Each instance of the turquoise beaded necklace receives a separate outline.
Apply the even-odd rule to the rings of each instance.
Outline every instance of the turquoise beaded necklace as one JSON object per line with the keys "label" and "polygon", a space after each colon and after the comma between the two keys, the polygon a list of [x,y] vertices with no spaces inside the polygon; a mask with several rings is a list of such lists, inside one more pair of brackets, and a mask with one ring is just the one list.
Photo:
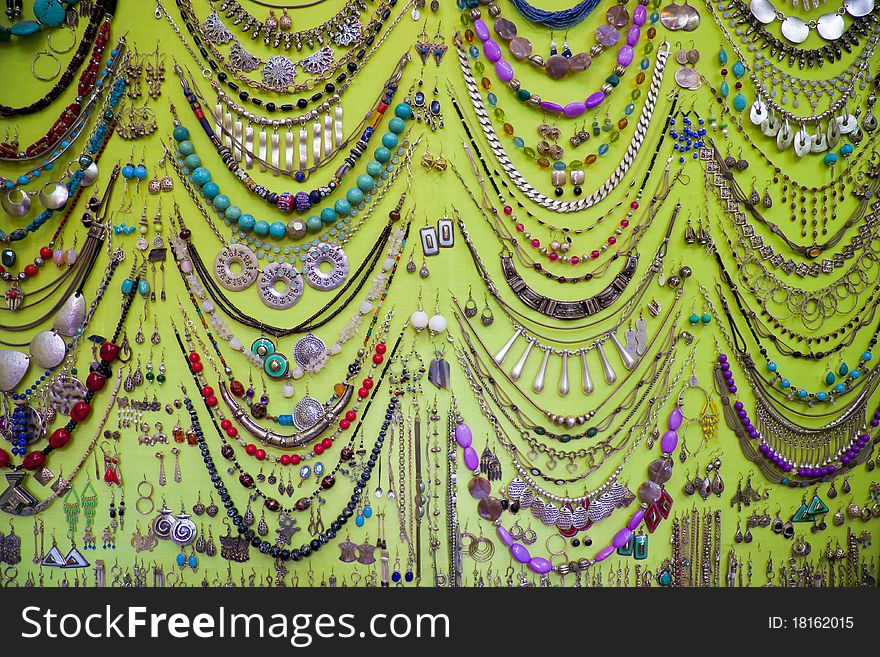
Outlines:
{"label": "turquoise beaded necklace", "polygon": [[[65,24],[68,11],[75,11],[74,7],[80,0],[34,0],[33,13],[36,20],[25,20],[14,23],[11,27],[0,26],[0,42],[11,41],[13,36],[19,38],[28,37],[38,33],[47,28],[55,29]],[[9,18],[18,18],[15,11]]]}
{"label": "turquoise beaded necklace", "polygon": [[[347,239],[350,229],[351,221],[372,202],[379,188],[388,182],[406,151],[399,136],[406,128],[406,121],[412,118],[413,110],[406,102],[395,106],[395,117],[389,123],[389,131],[382,136],[382,145],[373,152],[373,159],[366,166],[366,173],[359,175],[355,186],[348,189],[344,197],[303,221],[296,219],[287,222],[258,220],[251,214],[245,212],[222,192],[197,153],[188,129],[176,120],[173,135],[177,146],[176,159],[181,171],[232,231],[231,243],[245,243],[255,250],[258,258],[295,264],[299,259],[304,262],[309,249],[318,244]],[[299,239],[309,234],[317,236],[305,244],[286,246],[277,243],[286,238]],[[207,123],[203,115],[197,115],[201,124]]]}

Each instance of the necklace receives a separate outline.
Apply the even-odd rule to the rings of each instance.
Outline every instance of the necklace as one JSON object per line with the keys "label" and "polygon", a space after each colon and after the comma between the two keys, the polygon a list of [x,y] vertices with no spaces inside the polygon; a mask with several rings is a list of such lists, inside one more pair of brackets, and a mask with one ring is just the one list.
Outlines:
{"label": "necklace", "polygon": [[[335,181],[348,171],[365,150],[363,142],[375,131],[376,121],[393,98],[403,68],[409,60],[409,55],[405,53],[374,103],[372,112],[368,112],[348,136],[343,137],[343,113],[340,94],[335,94],[315,109],[299,117],[289,118],[281,122],[249,112],[221,92],[211,116],[215,134],[231,153],[236,162],[242,163],[249,170],[256,164],[262,170],[293,178],[296,182],[304,182],[315,172],[328,164],[349,144],[356,144],[334,176]],[[197,98],[206,106],[205,101],[195,84],[189,83]],[[308,194],[310,205],[315,192],[319,198],[324,185]],[[298,138],[293,131],[295,125],[299,125]],[[309,145],[309,124],[311,128],[311,149]],[[287,127],[284,132],[278,133],[281,127]],[[258,133],[254,125],[261,126]]]}
{"label": "necklace", "polygon": [[[347,62],[344,70],[332,81],[325,83],[322,89],[307,97],[303,97],[293,102],[278,104],[273,101],[266,101],[241,88],[238,84],[229,79],[229,75],[221,69],[222,59],[219,64],[207,51],[203,56],[207,64],[203,64],[201,59],[192,48],[161,2],[157,0],[155,18],[165,18],[205,77],[211,79],[216,74],[217,81],[225,86],[243,102],[251,102],[254,106],[263,108],[271,114],[277,111],[288,112],[305,110],[310,104],[320,103],[327,96],[334,94],[337,90],[337,86],[353,80],[393,30],[405,14],[409,5],[397,16],[383,35],[377,39],[372,35],[363,40],[366,46],[358,50],[352,61]],[[390,15],[390,8],[381,12],[377,33]],[[194,27],[185,19],[183,24],[195,39]],[[389,7],[395,6],[398,0],[388,0]]]}
{"label": "necklace", "polygon": [[[604,103],[619,84],[620,80],[635,57],[634,49],[641,36],[641,29],[647,20],[647,12],[643,4],[638,4],[633,13],[633,28],[628,32],[625,44],[618,51],[616,65],[599,90],[593,92],[583,101],[570,102],[564,106],[560,103],[548,100],[521,88],[519,82],[515,77],[515,71],[513,65],[502,57],[500,47],[491,36],[489,28],[480,16],[480,9],[472,9],[468,15],[473,20],[475,33],[482,43],[484,53],[488,60],[493,63],[499,80],[509,86],[519,100],[552,115],[568,119],[580,117],[589,110],[594,110]],[[551,79],[559,79],[566,74],[571,66],[564,56],[558,55],[547,60],[544,67]],[[613,17],[624,25],[628,20],[628,14],[623,5],[616,5],[619,9]],[[606,47],[613,45],[611,33],[618,37],[616,30],[611,29],[599,43]],[[513,55],[519,59],[529,49],[514,48]],[[462,49],[461,34],[457,33],[455,39],[457,48]],[[497,9],[494,4],[489,7],[490,16]],[[510,33],[502,28],[502,34]]]}
{"label": "necklace", "polygon": [[512,4],[521,15],[529,21],[554,30],[568,29],[579,24],[588,17],[599,4],[599,0],[584,0],[569,8],[553,11],[548,11],[534,7],[525,0],[513,0]]}
{"label": "necklace", "polygon": [[[307,211],[332,194],[341,184],[342,179],[366,150],[374,131],[394,96],[402,69],[398,69],[385,86],[381,101],[373,111],[368,114],[368,126],[354,148],[328,184],[307,192],[275,192],[259,184],[237,163],[240,159],[222,141],[222,134],[215,133],[207,121],[200,121],[204,114],[196,94],[189,89],[180,69],[176,67],[189,104],[222,161],[247,190],[286,213]],[[374,154],[375,159],[368,163],[365,174],[359,175],[356,185],[346,191],[345,197],[334,204],[333,220],[339,215],[345,216],[377,191],[377,181],[386,171],[383,164],[388,162],[406,128],[406,122],[413,114],[410,105],[401,102],[395,109],[395,116],[389,120],[388,131],[381,138],[382,145]],[[210,172],[205,175],[206,168],[196,161],[201,159],[197,156],[184,162],[192,172],[193,183],[201,187],[210,182]],[[238,206],[221,207],[229,200],[218,187],[209,189],[206,195],[218,210],[235,210]],[[189,131],[185,129],[174,131],[178,149],[186,158],[195,154],[195,149],[181,142],[189,141]],[[251,228],[260,238],[268,235],[276,239],[287,235],[287,229],[279,221],[274,227],[269,224],[267,232],[258,231],[255,221]],[[288,131],[285,148],[285,158],[289,166],[293,165],[293,133]],[[323,131],[325,154],[332,150],[332,137],[329,124],[325,124]],[[272,134],[272,159],[277,165],[280,153],[278,135]],[[305,128],[300,135],[300,164],[305,164]],[[239,214],[239,225],[244,232],[249,232],[243,223]],[[218,204],[217,196],[222,196],[225,200]],[[309,219],[321,221],[320,217],[314,216]],[[320,160],[320,154],[315,152],[316,160]]]}
{"label": "necklace", "polygon": [[[19,162],[37,158],[47,153],[67,139],[77,123],[77,119],[87,106],[84,101],[97,86],[104,48],[109,42],[111,15],[106,15],[97,35],[89,64],[81,75],[77,90],[77,97],[60,114],[45,135],[28,146],[21,148],[17,141],[0,143],[0,161]],[[121,37],[117,44],[117,48],[111,51],[106,67],[110,73],[114,71],[119,60],[123,58],[125,39]],[[102,78],[106,77],[106,72]]]}
{"label": "necklace", "polygon": [[[340,34],[359,33],[361,27],[359,18],[367,9],[367,3],[362,0],[348,0],[341,10],[318,26],[291,33],[292,21],[287,14],[288,7],[283,7],[284,11],[279,19],[270,8],[267,20],[261,21],[252,15],[236,0],[211,0],[215,7],[213,16],[223,12],[241,32],[248,33],[253,41],[262,36],[263,45],[276,49],[283,48],[286,52],[293,47],[299,52],[304,48],[313,49],[324,45],[325,40],[336,40]],[[310,2],[307,6],[313,6],[324,0],[317,2]],[[281,9],[281,6],[265,5]]]}
{"label": "necklace", "polygon": [[835,41],[843,36],[845,29],[844,14],[857,19],[873,12],[874,8],[874,0],[850,0],[846,2],[834,12],[824,13],[814,20],[808,22],[797,16],[787,15],[776,9],[770,0],[752,0],[748,8],[751,15],[761,24],[769,25],[779,21],[781,34],[789,41],[794,44],[800,44],[808,38],[813,29],[823,39],[827,41]]}
{"label": "necklace", "polygon": [[[669,51],[669,44],[663,41],[657,51],[657,60],[646,100],[632,139],[622,159],[606,182],[595,191],[587,196],[573,201],[562,201],[548,197],[537,190],[520,174],[511,161],[497,135],[484,105],[459,34],[455,38],[456,48],[465,81],[477,118],[491,149],[497,158],[503,170],[520,191],[530,200],[543,207],[559,213],[577,212],[589,208],[603,200],[613,191],[622,180],[634,162],[635,158],[645,139],[658,96]],[[473,142],[472,134],[453,91],[450,89],[452,103],[469,138]],[[677,94],[670,110],[674,111],[677,99]]]}

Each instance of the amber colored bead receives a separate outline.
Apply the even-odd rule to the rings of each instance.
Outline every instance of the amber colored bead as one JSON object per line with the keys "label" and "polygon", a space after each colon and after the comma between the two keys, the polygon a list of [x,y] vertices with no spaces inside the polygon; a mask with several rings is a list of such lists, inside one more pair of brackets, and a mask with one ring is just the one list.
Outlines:
{"label": "amber colored bead", "polygon": [[537,159],[537,163],[540,168],[545,169],[546,169],[550,167],[550,162],[548,158],[542,156]]}
{"label": "amber colored bead", "polygon": [[245,389],[242,383],[237,380],[233,380],[230,384],[230,391],[234,396],[238,397],[242,397],[245,393]]}
{"label": "amber colored bead", "polygon": [[644,83],[646,77],[644,72],[640,71],[636,76],[636,81],[639,85],[643,83]]}
{"label": "amber colored bead", "polygon": [[647,38],[650,40],[655,38],[657,32],[656,28],[652,26],[647,31]]}
{"label": "amber colored bead", "polygon": [[513,136],[515,132],[514,128],[513,127],[510,123],[505,123],[503,126],[503,130],[506,136]]}
{"label": "amber colored bead", "polygon": [[470,28],[469,28],[465,30],[464,35],[465,41],[469,43],[472,43],[475,37],[475,35],[474,31]]}
{"label": "amber colored bead", "polygon": [[345,386],[341,383],[338,383],[334,385],[334,392],[337,397],[341,397],[345,390]]}
{"label": "amber colored bead", "polygon": [[599,157],[595,154],[591,153],[585,158],[584,163],[586,166],[590,166],[596,162],[598,158]]}
{"label": "amber colored bead", "polygon": [[618,130],[624,130],[628,125],[628,119],[624,117],[620,119],[617,123]]}
{"label": "amber colored bead", "polygon": [[176,443],[183,443],[185,439],[184,430],[178,425],[172,429],[172,434],[173,438]]}
{"label": "amber colored bead", "polygon": [[487,77],[483,77],[482,79],[481,77],[481,85],[483,89],[487,91],[491,89],[491,82]]}

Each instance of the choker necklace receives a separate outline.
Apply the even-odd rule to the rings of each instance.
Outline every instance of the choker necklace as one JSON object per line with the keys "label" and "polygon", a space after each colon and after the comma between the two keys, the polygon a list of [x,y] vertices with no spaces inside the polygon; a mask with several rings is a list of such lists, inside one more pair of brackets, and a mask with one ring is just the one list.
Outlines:
{"label": "choker necklace", "polygon": [[[572,201],[562,201],[548,197],[534,188],[516,169],[498,137],[484,104],[470,65],[460,34],[456,33],[455,41],[456,49],[470,98],[479,123],[492,150],[508,177],[528,199],[545,208],[560,213],[576,212],[589,208],[605,199],[623,179],[635,161],[636,156],[645,140],[657,101],[669,52],[669,44],[663,41],[657,51],[657,58],[644,107],[634,131],[633,137],[623,157],[607,181],[588,196]],[[450,94],[453,106],[471,143],[473,136],[460,107],[454,91],[450,85]],[[678,98],[677,93],[671,105],[669,117],[674,112]]]}
{"label": "choker necklace", "polygon": [[[92,43],[105,23],[108,25],[116,11],[117,0],[98,0],[93,6],[89,15],[89,22],[83,33],[78,47],[70,61],[65,71],[61,72],[58,80],[53,87],[40,98],[27,106],[15,107],[0,104],[0,116],[6,117],[15,116],[27,116],[42,111],[63,94],[76,77],[75,72],[85,60]],[[80,74],[78,83],[87,84],[92,72],[87,69]]]}
{"label": "choker necklace", "polygon": [[552,30],[562,30],[569,29],[579,24],[589,16],[596,8],[600,4],[599,0],[583,0],[574,6],[560,10],[550,11],[534,7],[525,0],[512,0],[512,4],[517,11],[530,22],[543,26]]}

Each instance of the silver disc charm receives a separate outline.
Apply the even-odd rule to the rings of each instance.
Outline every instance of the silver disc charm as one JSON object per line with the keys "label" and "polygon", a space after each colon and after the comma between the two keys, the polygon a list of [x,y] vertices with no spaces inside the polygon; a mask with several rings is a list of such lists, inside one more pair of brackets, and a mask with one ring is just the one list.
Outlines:
{"label": "silver disc charm", "polygon": [[65,358],[67,351],[67,346],[64,339],[57,333],[53,331],[42,331],[35,336],[31,341],[30,346],[30,352],[31,358],[36,365],[43,369],[50,369],[58,366]]}
{"label": "silver disc charm", "polygon": [[23,353],[13,350],[0,350],[0,391],[4,392],[8,392],[15,388],[21,381],[27,372],[30,364],[30,357]]}
{"label": "silver disc charm", "polygon": [[[259,274],[256,255],[250,248],[243,244],[230,244],[223,248],[216,257],[214,265],[215,275],[219,284],[226,289],[232,291],[242,291],[251,286],[257,278]],[[232,270],[232,265],[236,265],[240,268],[238,272]]]}
{"label": "silver disc charm", "polygon": [[326,350],[326,345],[322,340],[313,334],[309,333],[295,344],[293,352],[294,361],[304,370],[310,370],[316,363],[325,358]]}
{"label": "silver disc charm", "polygon": [[840,38],[843,34],[845,30],[845,25],[843,16],[835,13],[828,13],[820,16],[816,23],[816,30],[823,39],[830,41],[834,41]]}
{"label": "silver disc charm", "polygon": [[71,376],[60,376],[53,382],[48,391],[48,400],[50,407],[60,414],[68,417],[74,405],[80,401],[84,400],[87,392],[85,385],[77,379]]}
{"label": "silver disc charm", "polygon": [[315,425],[324,414],[324,408],[318,401],[313,398],[307,396],[302,399],[295,405],[292,415],[294,424],[298,430],[303,431],[310,428]]}
{"label": "silver disc charm", "polygon": [[845,11],[851,16],[857,18],[862,17],[870,13],[874,10],[875,4],[874,0],[845,0],[844,5]]}
{"label": "silver disc charm", "polygon": [[[347,255],[342,248],[325,244],[319,244],[308,251],[304,271],[304,275],[309,285],[315,289],[323,291],[335,289],[342,285],[346,280],[349,270],[349,263]],[[330,270],[326,272],[321,269],[321,265],[329,262]]]}
{"label": "silver disc charm", "polygon": [[72,338],[79,334],[82,330],[86,315],[86,303],[84,295],[80,293],[76,293],[70,296],[66,303],[55,317],[52,325],[53,329],[63,336]]}
{"label": "silver disc charm", "polygon": [[782,22],[780,30],[783,36],[792,43],[800,44],[809,36],[810,28],[802,19],[792,16],[787,16]]}
{"label": "silver disc charm", "polygon": [[[301,275],[293,265],[279,262],[274,262],[265,267],[259,277],[258,286],[258,293],[264,304],[270,308],[281,310],[294,306],[300,299],[304,289]],[[283,286],[282,290],[276,289],[277,284]]]}
{"label": "silver disc charm", "polygon": [[46,209],[57,210],[65,206],[69,197],[69,192],[66,186],[59,182],[50,182],[43,186],[39,194],[40,201]]}
{"label": "silver disc charm", "polygon": [[751,13],[757,20],[763,24],[768,24],[776,20],[777,16],[776,10],[768,0],[751,0],[749,7]]}

